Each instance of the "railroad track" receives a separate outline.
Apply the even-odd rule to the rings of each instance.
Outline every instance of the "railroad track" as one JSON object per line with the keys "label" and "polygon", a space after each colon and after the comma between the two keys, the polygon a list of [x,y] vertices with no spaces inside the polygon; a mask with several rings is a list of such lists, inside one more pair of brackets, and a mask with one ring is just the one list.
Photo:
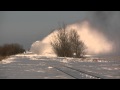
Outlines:
{"label": "railroad track", "polygon": [[53,67],[56,69],[72,77],[72,78],[79,79],[106,79],[106,77],[104,76],[102,76],[98,74],[90,72],[83,70],[79,69],[75,69],[75,68],[63,65],[60,67]]}

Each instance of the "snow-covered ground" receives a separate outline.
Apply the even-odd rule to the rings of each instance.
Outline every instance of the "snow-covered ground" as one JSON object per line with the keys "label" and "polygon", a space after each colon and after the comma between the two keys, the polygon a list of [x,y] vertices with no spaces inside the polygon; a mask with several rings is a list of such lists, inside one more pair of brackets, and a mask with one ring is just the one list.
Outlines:
{"label": "snow-covered ground", "polygon": [[45,56],[41,55],[31,54],[33,53],[26,53],[28,54],[24,54],[12,56],[9,58],[0,62],[0,79],[95,79],[98,77],[102,79],[120,79],[120,59],[118,58],[90,58],[82,59],[70,58],[58,57],[50,55]]}

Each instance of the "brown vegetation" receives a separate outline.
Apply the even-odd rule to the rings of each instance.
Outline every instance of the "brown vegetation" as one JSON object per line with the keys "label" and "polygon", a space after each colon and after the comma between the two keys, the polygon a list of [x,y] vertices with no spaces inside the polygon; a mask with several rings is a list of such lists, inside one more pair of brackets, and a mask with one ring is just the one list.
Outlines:
{"label": "brown vegetation", "polygon": [[3,58],[4,59],[9,56],[11,55],[20,54],[18,53],[23,53],[25,51],[21,45],[14,43],[16,44],[5,44],[2,46],[0,46],[0,62]]}

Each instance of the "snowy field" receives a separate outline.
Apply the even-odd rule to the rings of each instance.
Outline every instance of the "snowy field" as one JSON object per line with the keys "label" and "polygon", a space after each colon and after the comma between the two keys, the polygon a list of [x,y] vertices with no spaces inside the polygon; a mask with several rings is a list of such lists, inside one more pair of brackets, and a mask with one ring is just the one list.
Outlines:
{"label": "snowy field", "polygon": [[45,56],[33,54],[28,53],[30,54],[24,54],[12,56],[9,58],[0,62],[0,79],[120,79],[120,59],[118,58],[89,58],[83,59],[67,58],[51,56],[52,55]]}

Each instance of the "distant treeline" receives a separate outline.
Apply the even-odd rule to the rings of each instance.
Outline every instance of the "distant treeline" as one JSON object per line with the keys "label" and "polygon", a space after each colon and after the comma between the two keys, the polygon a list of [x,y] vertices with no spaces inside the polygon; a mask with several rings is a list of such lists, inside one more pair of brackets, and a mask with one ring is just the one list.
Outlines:
{"label": "distant treeline", "polygon": [[16,43],[11,43],[13,44],[5,44],[2,46],[0,46],[0,56],[4,56],[2,57],[7,56],[8,56],[17,54],[25,52],[25,49],[23,48],[24,47]]}

